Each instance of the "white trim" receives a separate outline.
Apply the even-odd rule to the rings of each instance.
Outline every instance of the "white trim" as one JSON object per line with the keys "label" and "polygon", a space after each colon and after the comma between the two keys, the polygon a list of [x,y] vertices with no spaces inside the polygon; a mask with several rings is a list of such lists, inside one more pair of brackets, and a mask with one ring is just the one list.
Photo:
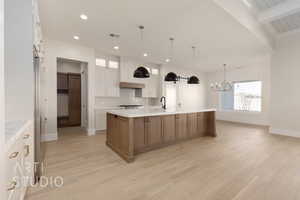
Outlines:
{"label": "white trim", "polygon": [[287,136],[300,138],[300,131],[288,130],[279,129],[270,127],[269,130],[270,133],[273,134]]}
{"label": "white trim", "polygon": [[44,135],[43,134],[41,138],[43,142],[56,141],[58,139],[58,135],[57,132],[55,133],[49,133]]}
{"label": "white trim", "polygon": [[250,120],[237,120],[231,119],[233,120],[228,119],[230,120],[220,117],[216,117],[216,120],[230,122],[239,123],[252,125],[265,126],[269,126],[269,124],[262,122],[254,122]]}
{"label": "white trim", "polygon": [[96,134],[96,129],[92,128],[88,128],[87,130],[87,134],[88,136],[92,136]]}

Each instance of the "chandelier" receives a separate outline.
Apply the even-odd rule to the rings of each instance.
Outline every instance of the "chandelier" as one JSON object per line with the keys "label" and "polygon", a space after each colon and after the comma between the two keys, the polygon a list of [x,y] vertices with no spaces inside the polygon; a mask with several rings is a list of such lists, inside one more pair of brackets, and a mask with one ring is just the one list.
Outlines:
{"label": "chandelier", "polygon": [[229,91],[233,89],[233,85],[232,82],[227,81],[226,78],[226,64],[224,64],[224,79],[223,81],[218,83],[218,82],[210,84],[210,88],[215,91],[218,92],[224,92]]}

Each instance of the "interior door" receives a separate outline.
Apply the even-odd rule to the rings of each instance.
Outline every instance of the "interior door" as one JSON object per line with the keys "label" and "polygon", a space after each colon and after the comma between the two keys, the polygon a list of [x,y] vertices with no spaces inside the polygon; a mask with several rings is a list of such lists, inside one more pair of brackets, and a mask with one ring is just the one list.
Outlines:
{"label": "interior door", "polygon": [[69,74],[69,125],[74,126],[80,126],[81,124],[81,75],[79,74]]}

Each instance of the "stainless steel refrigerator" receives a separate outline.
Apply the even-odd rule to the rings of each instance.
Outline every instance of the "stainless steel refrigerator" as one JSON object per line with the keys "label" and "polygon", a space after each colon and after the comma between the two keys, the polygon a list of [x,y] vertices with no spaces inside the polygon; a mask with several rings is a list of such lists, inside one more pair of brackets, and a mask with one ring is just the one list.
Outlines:
{"label": "stainless steel refrigerator", "polygon": [[35,135],[34,133],[35,139],[35,155],[34,157],[35,161],[34,174],[35,178],[35,182],[39,181],[43,171],[43,165],[44,155],[42,142],[41,138],[42,132],[42,125],[43,121],[41,118],[41,114],[40,87],[40,59],[37,52],[34,49],[34,78],[35,76],[34,83],[35,95],[34,100],[35,104],[34,117],[34,127]]}

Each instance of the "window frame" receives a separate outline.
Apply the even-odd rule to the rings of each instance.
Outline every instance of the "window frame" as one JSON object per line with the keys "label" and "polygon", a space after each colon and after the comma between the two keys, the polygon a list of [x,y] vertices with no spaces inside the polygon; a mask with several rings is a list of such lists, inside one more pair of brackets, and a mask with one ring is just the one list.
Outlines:
{"label": "window frame", "polygon": [[257,82],[261,82],[261,98],[260,96],[261,102],[261,107],[260,111],[243,110],[236,110],[234,107],[234,103],[236,102],[233,102],[233,109],[223,109],[223,106],[222,93],[219,93],[219,107],[222,112],[230,112],[241,113],[258,114],[262,113],[264,109],[263,108],[263,81],[261,80],[245,80],[241,81],[234,81],[232,82],[233,86],[233,99],[235,95],[234,86],[234,84],[239,83],[244,83]]}

